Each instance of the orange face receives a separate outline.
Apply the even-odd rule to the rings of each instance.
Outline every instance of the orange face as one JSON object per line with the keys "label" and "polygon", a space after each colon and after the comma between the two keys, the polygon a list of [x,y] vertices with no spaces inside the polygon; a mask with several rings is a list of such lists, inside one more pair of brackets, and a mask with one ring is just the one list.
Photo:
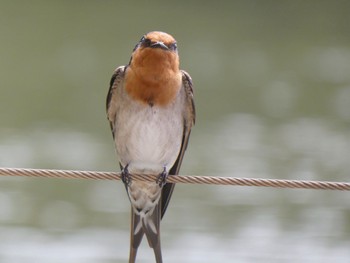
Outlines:
{"label": "orange face", "polygon": [[136,99],[152,105],[156,104],[165,105],[174,99],[181,86],[181,73],[179,69],[179,60],[176,43],[175,39],[167,33],[154,31],[149,33],[144,36],[135,48],[127,71],[126,80],[126,89],[130,95]]}
{"label": "orange face", "polygon": [[172,49],[172,47],[176,47],[176,40],[170,35],[166,33],[157,31],[152,31],[154,32],[150,32],[145,35],[144,38],[146,41],[146,43],[148,39],[151,43],[151,44],[154,43],[161,42],[170,49]]}
{"label": "orange face", "polygon": [[168,34],[163,32],[154,31],[149,33],[142,37],[142,38],[135,48],[130,63],[131,66],[148,68],[155,72],[159,72],[156,67],[167,69],[171,69],[177,72],[179,65],[179,60],[177,52],[177,47],[176,40],[172,36]]}

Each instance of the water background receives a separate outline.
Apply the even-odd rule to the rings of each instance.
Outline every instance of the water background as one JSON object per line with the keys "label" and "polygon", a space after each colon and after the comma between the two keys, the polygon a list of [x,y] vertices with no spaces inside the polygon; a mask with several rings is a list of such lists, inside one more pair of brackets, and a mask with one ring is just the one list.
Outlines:
{"label": "water background", "polygon": [[[144,33],[153,30],[161,30],[172,34],[178,42],[182,68],[190,73],[194,81],[197,119],[182,168],[182,174],[335,181],[350,181],[350,1],[171,1],[37,1],[0,0],[0,167],[12,167],[117,171],[118,167],[111,135],[105,112],[105,100],[111,75],[115,67],[128,63],[132,49]],[[165,262],[235,262],[239,263],[264,262],[350,262],[350,197],[348,192],[219,186],[178,185],[162,225],[162,243]],[[121,182],[1,177],[0,182],[0,263],[87,263],[94,262],[107,263],[126,262],[128,255],[130,206]],[[138,262],[154,262],[153,254],[144,241],[138,255]]]}

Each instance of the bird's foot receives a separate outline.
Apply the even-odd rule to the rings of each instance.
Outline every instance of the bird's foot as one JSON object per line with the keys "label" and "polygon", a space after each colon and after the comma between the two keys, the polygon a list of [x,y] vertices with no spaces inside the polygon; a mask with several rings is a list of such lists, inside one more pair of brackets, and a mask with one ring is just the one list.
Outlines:
{"label": "bird's foot", "polygon": [[131,181],[131,176],[128,170],[128,165],[130,164],[128,164],[122,169],[121,173],[121,177],[122,181],[125,185],[125,186],[129,186],[129,185]]}
{"label": "bird's foot", "polygon": [[163,173],[160,173],[156,181],[157,184],[161,187],[163,187],[166,183],[167,177],[168,179],[168,174],[166,170],[166,168],[165,166],[162,172]]}

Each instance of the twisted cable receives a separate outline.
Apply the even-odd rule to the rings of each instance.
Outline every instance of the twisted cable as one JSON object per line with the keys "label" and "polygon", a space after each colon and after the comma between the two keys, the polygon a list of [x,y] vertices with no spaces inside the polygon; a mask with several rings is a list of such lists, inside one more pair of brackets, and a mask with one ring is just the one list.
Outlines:
{"label": "twisted cable", "polygon": [[[266,179],[258,178],[248,178],[226,177],[203,176],[183,175],[169,175],[166,182],[173,183],[202,184],[217,185],[253,186],[262,187],[291,188],[313,189],[332,190],[337,190],[350,191],[350,183],[346,182],[335,182],[317,181],[295,180]],[[9,168],[0,168],[0,176],[20,176],[35,177],[54,178],[77,179],[111,180],[121,180],[121,173],[111,172],[89,171],[58,170],[36,169]],[[149,181],[157,181],[158,175],[131,174],[132,180]]]}

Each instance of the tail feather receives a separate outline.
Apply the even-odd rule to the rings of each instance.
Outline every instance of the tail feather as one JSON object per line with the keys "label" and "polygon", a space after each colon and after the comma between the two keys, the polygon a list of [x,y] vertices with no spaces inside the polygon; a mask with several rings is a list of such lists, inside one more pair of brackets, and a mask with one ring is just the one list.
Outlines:
{"label": "tail feather", "polygon": [[146,214],[141,216],[137,214],[132,210],[132,217],[131,238],[130,255],[129,259],[129,263],[134,263],[136,259],[137,250],[142,240],[144,234],[146,234],[147,239],[150,247],[153,248],[156,260],[157,263],[163,263],[162,259],[160,237],[160,225],[161,207],[158,203],[151,214]]}
{"label": "tail feather", "polygon": [[138,248],[142,240],[144,233],[144,231],[141,224],[141,217],[134,212],[133,208],[131,208],[131,229],[130,246],[130,250],[129,263],[135,263]]}
{"label": "tail feather", "polygon": [[161,213],[160,208],[161,210],[161,205],[159,204],[158,203],[154,209],[152,214],[148,214],[143,218],[142,223],[143,229],[145,233],[150,247],[153,248],[156,260],[157,263],[162,263],[161,245],[160,240],[160,225]]}
{"label": "tail feather", "polygon": [[130,248],[129,263],[134,263],[136,262],[137,248],[136,249],[131,246]]}

